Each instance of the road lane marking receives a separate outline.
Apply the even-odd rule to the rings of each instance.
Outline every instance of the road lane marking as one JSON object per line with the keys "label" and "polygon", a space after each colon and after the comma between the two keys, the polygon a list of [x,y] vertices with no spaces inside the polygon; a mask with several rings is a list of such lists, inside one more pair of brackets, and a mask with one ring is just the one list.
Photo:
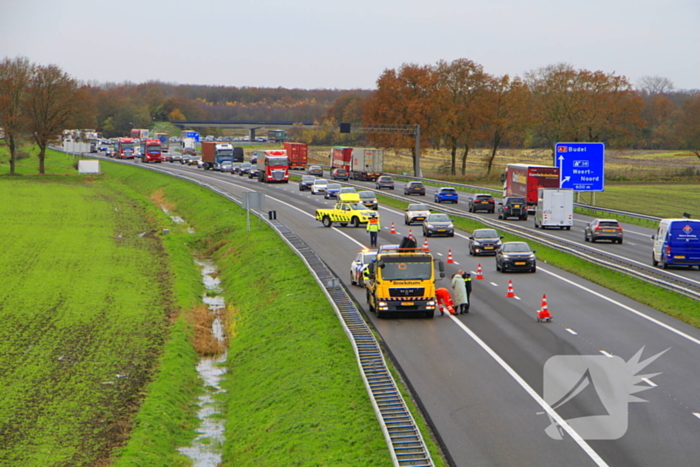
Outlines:
{"label": "road lane marking", "polygon": [[565,330],[573,335],[578,335],[578,333],[573,330],[569,328],[565,328]]}
{"label": "road lane marking", "polygon": [[571,437],[593,461],[599,467],[609,466],[593,449],[543,398],[512,368],[492,349],[474,333],[474,332],[455,316],[449,314],[449,317],[460,327],[478,344],[524,389],[544,410],[551,418],[557,422],[558,426],[567,432]]}
{"label": "road lane marking", "polygon": [[693,412],[693,415],[700,419],[700,413],[696,412]]}
{"label": "road lane marking", "polygon": [[604,350],[600,350],[600,354],[601,353],[607,357],[609,358],[613,358],[614,356],[608,352]]}
{"label": "road lane marking", "polygon": [[[494,283],[495,282],[490,282],[491,285],[495,287],[498,287],[498,284]],[[472,274],[474,274],[473,271]]]}
{"label": "road lane marking", "polygon": [[658,387],[658,385],[654,383],[654,382],[649,379],[645,377],[641,377],[643,378],[639,378],[643,381],[646,382],[649,386],[654,387]]}

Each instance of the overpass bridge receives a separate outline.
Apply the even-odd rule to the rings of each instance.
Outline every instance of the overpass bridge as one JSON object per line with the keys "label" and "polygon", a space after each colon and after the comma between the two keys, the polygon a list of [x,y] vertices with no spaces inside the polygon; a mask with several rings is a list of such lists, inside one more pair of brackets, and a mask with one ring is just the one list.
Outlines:
{"label": "overpass bridge", "polygon": [[256,130],[263,129],[287,129],[300,126],[307,127],[316,127],[320,126],[313,122],[277,121],[228,121],[206,120],[179,120],[170,122],[181,129],[210,128],[246,129],[249,131],[250,141],[255,141],[255,136]]}

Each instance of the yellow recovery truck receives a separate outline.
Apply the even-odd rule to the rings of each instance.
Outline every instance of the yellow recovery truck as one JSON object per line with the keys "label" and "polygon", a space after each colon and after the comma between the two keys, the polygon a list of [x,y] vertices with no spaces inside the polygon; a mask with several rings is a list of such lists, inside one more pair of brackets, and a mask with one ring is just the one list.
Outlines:
{"label": "yellow recovery truck", "polygon": [[[416,242],[413,238],[404,237],[399,247],[393,250],[379,250],[375,261],[369,264],[369,280],[366,284],[367,301],[370,311],[376,312],[378,318],[383,318],[396,313],[422,313],[428,318],[432,318],[438,305],[437,301],[435,281],[445,277],[443,261],[435,259],[429,252],[416,247]],[[437,273],[435,266],[437,262]]]}
{"label": "yellow recovery truck", "polygon": [[354,227],[358,227],[363,224],[367,224],[371,216],[379,216],[376,212],[365,207],[357,193],[344,193],[339,195],[339,200],[335,205],[333,209],[317,209],[315,215],[316,220],[321,221],[324,227],[331,227],[334,221],[342,226],[346,226],[349,224]]}

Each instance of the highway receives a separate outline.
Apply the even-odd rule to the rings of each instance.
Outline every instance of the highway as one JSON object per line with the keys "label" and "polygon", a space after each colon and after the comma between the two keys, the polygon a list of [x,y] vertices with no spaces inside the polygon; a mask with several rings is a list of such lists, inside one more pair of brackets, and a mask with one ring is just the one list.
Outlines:
{"label": "highway", "polygon": [[[458,232],[455,238],[429,238],[431,252],[444,260],[450,248],[457,264],[445,264],[447,276],[437,284],[449,288],[449,279],[459,268],[474,272],[480,262],[485,278],[475,281],[470,314],[457,316],[437,316],[432,319],[401,317],[380,320],[366,312],[392,359],[396,362],[455,466],[584,466],[599,465],[622,466],[696,465],[700,456],[700,371],[700,331],[626,297],[540,262],[536,274],[497,274],[493,258],[468,256],[466,232]],[[359,306],[366,309],[364,289],[349,284],[350,264],[358,250],[370,241],[363,228],[325,228],[312,217],[316,208],[332,206],[333,202],[299,191],[296,183],[269,185],[235,175],[206,172],[190,167],[167,163],[148,166],[152,169],[186,176],[238,196],[245,190],[266,192],[266,210],[275,210],[279,219],[312,246],[352,293]],[[597,248],[607,248],[648,261],[640,251],[650,251],[649,230],[627,225],[624,245],[595,244]],[[379,206],[382,225],[379,244],[397,243],[407,231],[401,211]],[[547,413],[560,397],[544,401],[544,393],[562,391],[556,384],[582,390],[558,408],[562,430],[557,430]],[[580,385],[577,372],[566,373],[567,366],[545,366],[568,361],[562,356],[583,356],[591,371]],[[554,320],[550,323],[538,323],[535,318],[544,293]],[[571,231],[547,231],[552,234],[583,240],[581,219]],[[584,440],[572,426],[589,432],[595,414],[601,422]],[[633,395],[649,402],[628,402],[633,386],[648,389]],[[640,361],[659,355],[645,367],[635,364],[635,355],[642,350]],[[508,279],[512,279],[516,298],[505,297]],[[411,197],[416,202],[431,201],[431,192],[425,197]],[[392,221],[400,234],[388,233]],[[422,242],[419,225],[412,231]],[[564,439],[554,439],[547,434],[558,433]],[[693,271],[677,270],[679,274],[693,275]],[[402,193],[399,182],[394,193]]]}

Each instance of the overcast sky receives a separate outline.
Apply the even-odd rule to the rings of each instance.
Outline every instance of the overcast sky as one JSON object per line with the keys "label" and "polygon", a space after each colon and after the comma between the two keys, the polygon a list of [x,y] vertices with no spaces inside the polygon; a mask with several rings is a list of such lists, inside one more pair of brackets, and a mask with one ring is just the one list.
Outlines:
{"label": "overcast sky", "polygon": [[117,0],[0,0],[0,58],[22,56],[38,64],[55,64],[80,81],[140,83],[155,80],[172,83],[317,89],[373,89],[383,69],[400,67],[403,63],[434,64],[439,60],[470,59],[482,65],[487,73],[517,75],[563,61],[577,68],[625,75],[635,85],[642,76],[660,76],[670,79],[677,89],[700,89],[700,0],[247,0]]}

